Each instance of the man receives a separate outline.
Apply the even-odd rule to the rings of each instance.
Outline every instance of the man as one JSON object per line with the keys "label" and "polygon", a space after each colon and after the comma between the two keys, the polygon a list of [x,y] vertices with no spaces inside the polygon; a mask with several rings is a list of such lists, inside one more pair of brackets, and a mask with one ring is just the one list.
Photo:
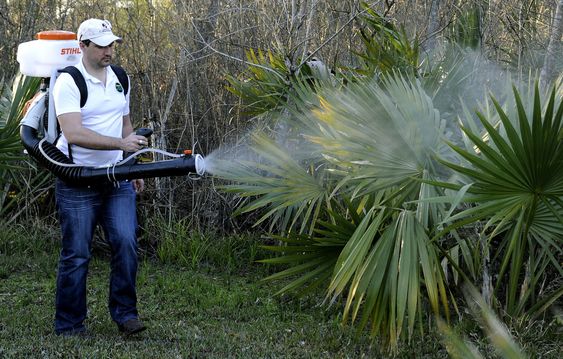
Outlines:
{"label": "man", "polygon": [[[137,246],[136,232],[137,228],[135,193],[143,190],[143,180],[123,181],[117,184],[103,183],[93,186],[81,187],[69,185],[58,179],[55,191],[57,208],[62,234],[62,248],[59,261],[56,296],[55,333],[62,335],[74,335],[86,332],[84,322],[87,313],[86,296],[86,281],[93,234],[97,223],[101,225],[112,252],[108,311],[122,333],[129,335],[142,331],[145,327],[138,318],[136,302]],[[80,107],[80,91],[69,73],[61,73],[53,89],[53,96],[56,114],[62,131],[57,147],[77,164],[91,167],[112,165],[122,159],[123,152],[136,152],[148,143],[145,137],[134,134],[129,113],[129,92],[125,95],[118,78],[110,66],[115,44],[123,40],[113,34],[111,24],[107,20],[89,19],[80,24],[77,35],[83,60],[75,66],[82,73],[87,85],[87,100],[84,106]]]}

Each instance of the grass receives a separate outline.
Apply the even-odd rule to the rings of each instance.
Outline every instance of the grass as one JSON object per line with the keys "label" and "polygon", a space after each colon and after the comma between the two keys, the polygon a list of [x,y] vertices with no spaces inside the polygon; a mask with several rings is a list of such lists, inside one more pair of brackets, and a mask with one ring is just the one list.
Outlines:
{"label": "grass", "polygon": [[[319,296],[310,296],[299,300],[272,296],[279,285],[261,281],[273,268],[251,262],[250,258],[261,255],[252,244],[244,251],[242,237],[210,241],[201,237],[193,238],[204,244],[205,256],[197,251],[197,258],[191,260],[188,247],[185,257],[179,256],[177,261],[162,261],[156,256],[143,255],[138,274],[139,313],[149,329],[136,337],[126,338],[119,334],[107,311],[109,261],[103,247],[97,247],[90,268],[88,287],[89,314],[86,324],[91,334],[88,338],[65,338],[53,334],[55,280],[57,260],[57,231],[31,225],[0,230],[0,358],[48,358],[65,357],[100,358],[384,358],[389,356],[382,347],[365,335],[356,336],[354,329],[340,324],[340,307],[329,308],[317,306]],[[561,353],[561,340],[556,339],[557,329],[552,326],[535,327],[526,330],[524,347],[532,358],[558,358]],[[444,358],[448,356],[436,330],[430,330],[430,334],[424,337],[415,336],[412,342],[401,345],[395,356],[401,358]],[[494,355],[478,327],[465,320],[455,329],[463,329],[484,353]]]}
{"label": "grass", "polygon": [[193,270],[187,268],[147,261],[140,265],[138,285],[139,310],[149,329],[137,337],[129,339],[120,336],[106,309],[107,294],[108,264],[107,259],[96,259],[91,263],[88,299],[89,311],[87,326],[92,335],[88,338],[64,338],[53,335],[52,326],[56,255],[35,262],[33,258],[0,281],[0,358],[40,357],[102,357],[123,358],[127,357],[152,358],[201,357],[372,357],[379,353],[367,338],[356,340],[350,330],[342,330],[338,323],[338,313],[323,310],[306,301],[286,301],[280,298],[272,298],[270,286],[259,283],[260,270],[243,276]]}

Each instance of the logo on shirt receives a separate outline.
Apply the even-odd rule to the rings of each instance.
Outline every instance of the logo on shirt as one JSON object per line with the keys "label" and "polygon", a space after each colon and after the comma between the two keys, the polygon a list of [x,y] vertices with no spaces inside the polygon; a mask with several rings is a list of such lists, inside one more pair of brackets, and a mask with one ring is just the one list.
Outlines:
{"label": "logo on shirt", "polygon": [[120,93],[123,92],[123,88],[121,84],[118,81],[115,86],[116,86],[116,90]]}

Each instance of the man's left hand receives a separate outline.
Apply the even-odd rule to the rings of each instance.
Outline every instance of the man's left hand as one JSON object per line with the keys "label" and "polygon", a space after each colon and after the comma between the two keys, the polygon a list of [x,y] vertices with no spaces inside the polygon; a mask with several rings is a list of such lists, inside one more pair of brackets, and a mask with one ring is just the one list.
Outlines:
{"label": "man's left hand", "polygon": [[134,189],[136,193],[141,193],[144,189],[144,180],[142,179],[136,179],[131,181]]}

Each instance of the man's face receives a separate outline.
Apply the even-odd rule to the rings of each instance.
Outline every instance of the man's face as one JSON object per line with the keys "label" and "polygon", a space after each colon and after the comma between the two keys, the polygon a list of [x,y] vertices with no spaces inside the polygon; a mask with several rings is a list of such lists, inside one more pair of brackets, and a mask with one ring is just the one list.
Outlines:
{"label": "man's face", "polygon": [[101,68],[109,66],[111,63],[113,55],[114,43],[112,43],[107,46],[100,46],[92,42],[87,46],[81,42],[81,49],[83,53],[83,56],[90,65]]}

